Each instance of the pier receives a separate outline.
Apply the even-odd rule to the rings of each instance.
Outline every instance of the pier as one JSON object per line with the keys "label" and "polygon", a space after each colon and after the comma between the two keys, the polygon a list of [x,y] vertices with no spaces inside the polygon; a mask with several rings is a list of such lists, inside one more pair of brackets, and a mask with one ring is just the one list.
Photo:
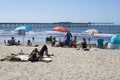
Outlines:
{"label": "pier", "polygon": [[71,27],[90,27],[99,26],[97,27],[102,26],[104,26],[102,25],[109,27],[109,26],[113,26],[115,24],[113,23],[93,23],[89,22],[85,23],[79,23],[65,22],[51,23],[23,23],[15,22],[17,23],[5,22],[7,23],[3,22],[5,23],[1,22],[0,23],[0,29],[13,29],[20,26],[29,26],[33,28],[44,27],[53,27],[58,26]]}

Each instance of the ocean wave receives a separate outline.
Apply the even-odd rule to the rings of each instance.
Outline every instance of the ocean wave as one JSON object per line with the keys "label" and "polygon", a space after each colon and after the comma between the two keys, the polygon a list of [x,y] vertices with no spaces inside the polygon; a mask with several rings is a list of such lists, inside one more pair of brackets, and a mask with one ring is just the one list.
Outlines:
{"label": "ocean wave", "polygon": [[[47,36],[47,35],[60,36],[65,36],[66,33],[65,32],[51,31],[30,31],[25,33],[27,34],[25,35],[42,35]],[[0,30],[0,35],[3,36],[8,36],[17,35],[18,33],[19,32],[12,31]],[[94,34],[94,36],[99,37],[110,37],[114,34],[109,34],[101,33],[99,34]],[[91,35],[87,33],[82,33],[84,32],[80,33],[73,33],[72,31],[72,35],[75,36],[91,36]]]}

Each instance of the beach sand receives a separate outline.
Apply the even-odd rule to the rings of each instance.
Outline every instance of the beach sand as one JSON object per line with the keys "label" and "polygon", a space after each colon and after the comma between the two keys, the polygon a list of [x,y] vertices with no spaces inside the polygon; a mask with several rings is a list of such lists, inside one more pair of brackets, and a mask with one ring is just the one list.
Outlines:
{"label": "beach sand", "polygon": [[[4,61],[0,62],[0,80],[120,80],[120,50],[116,50],[98,49],[94,49],[90,51],[87,51],[77,50],[74,48],[67,48],[55,47],[51,47],[50,45],[46,45],[48,46],[48,51],[50,54],[54,54],[54,59],[53,61],[48,63],[44,62],[33,62],[35,63],[29,62],[14,62]],[[18,54],[21,49],[25,52],[23,53],[29,54],[35,47],[17,46],[8,46],[0,45],[0,59],[4,58],[6,56],[12,54],[10,53]],[[38,48],[40,50],[42,46],[41,44]]]}

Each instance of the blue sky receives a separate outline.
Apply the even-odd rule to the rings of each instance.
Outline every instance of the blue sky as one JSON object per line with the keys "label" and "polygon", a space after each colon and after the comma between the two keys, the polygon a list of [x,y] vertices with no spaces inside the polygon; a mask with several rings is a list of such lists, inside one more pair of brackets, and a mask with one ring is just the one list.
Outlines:
{"label": "blue sky", "polygon": [[112,22],[116,24],[120,24],[120,0],[0,0],[0,22]]}

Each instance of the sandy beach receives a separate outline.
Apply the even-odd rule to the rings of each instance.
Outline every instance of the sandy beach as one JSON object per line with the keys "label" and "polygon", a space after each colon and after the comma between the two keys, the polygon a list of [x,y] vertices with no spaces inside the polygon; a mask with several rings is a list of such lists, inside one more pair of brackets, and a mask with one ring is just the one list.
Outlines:
{"label": "sandy beach", "polygon": [[[48,51],[50,54],[54,54],[54,55],[53,61],[48,63],[44,62],[37,62],[33,63],[29,61],[30,62],[14,62],[4,61],[0,62],[0,80],[120,80],[120,50],[116,50],[98,49],[93,49],[89,51],[76,50],[75,48],[69,48],[55,47],[51,47],[50,45],[46,45],[48,46]],[[6,56],[12,54],[10,53],[18,54],[21,49],[25,52],[23,53],[29,54],[35,47],[17,46],[8,46],[0,45],[0,59],[4,58]],[[41,44],[38,48],[40,50],[42,46]]]}

